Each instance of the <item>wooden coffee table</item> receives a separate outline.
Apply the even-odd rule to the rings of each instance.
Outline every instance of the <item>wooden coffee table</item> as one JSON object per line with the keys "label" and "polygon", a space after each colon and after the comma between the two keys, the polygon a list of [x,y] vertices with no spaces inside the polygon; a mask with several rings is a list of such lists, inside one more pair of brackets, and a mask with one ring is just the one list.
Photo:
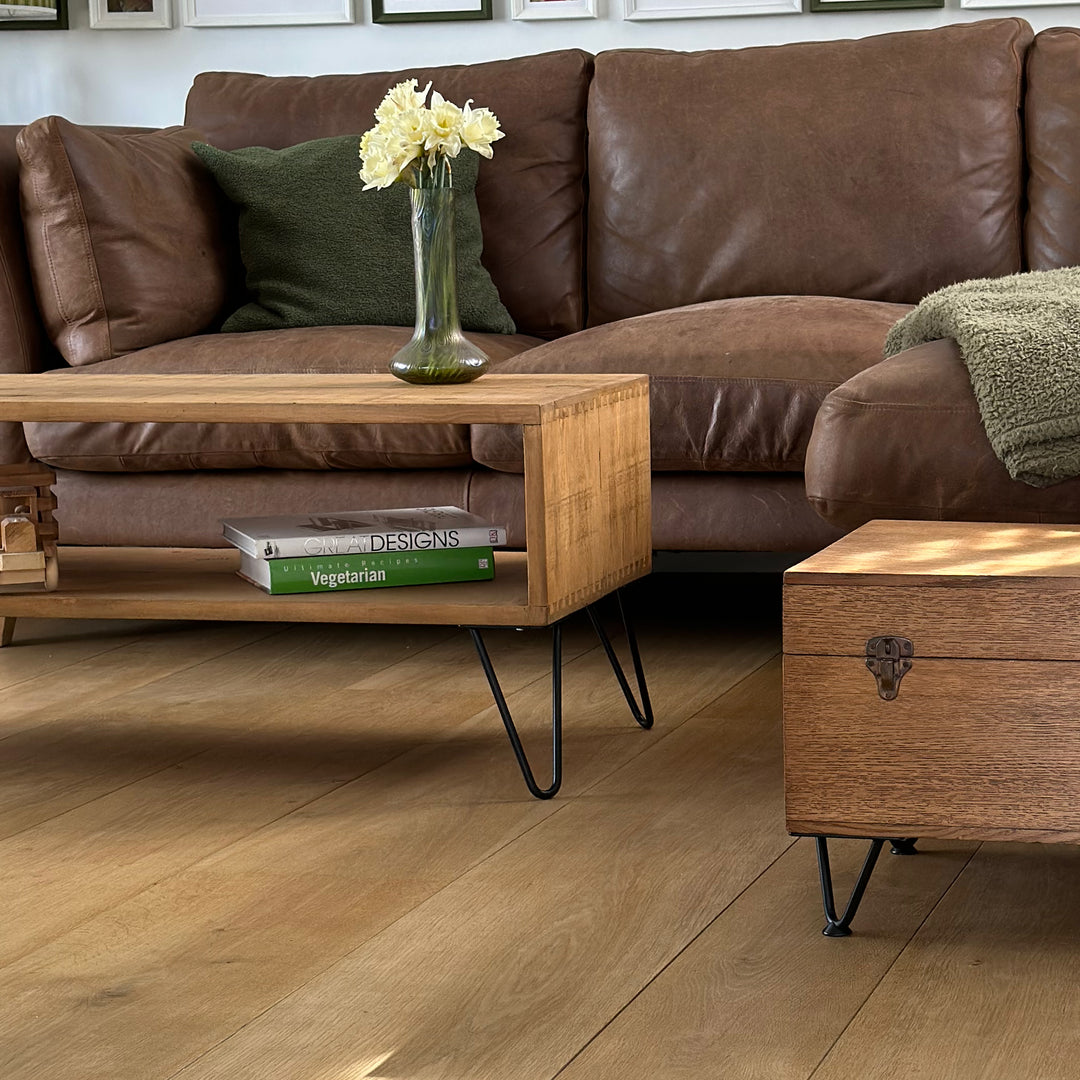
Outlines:
{"label": "wooden coffee table", "polygon": [[[914,837],[1080,843],[1080,590],[1080,526],[919,521],[873,521],[786,572],[784,580],[784,734],[787,825],[790,833],[816,837],[828,936],[845,936],[884,841],[891,840],[895,854],[914,853]],[[871,847],[845,912],[836,914],[826,841],[837,836],[869,838]]]}
{"label": "wooden coffee table", "polygon": [[[0,420],[101,422],[513,424],[522,426],[525,464],[526,551],[497,553],[494,581],[271,597],[237,577],[238,552],[218,549],[60,548],[60,581],[56,591],[0,595],[0,617],[176,619],[448,624],[469,627],[529,789],[538,797],[551,797],[561,783],[561,619],[584,608],[591,617],[639,725],[651,726],[651,710],[633,631],[620,604],[641,697],[639,706],[591,605],[648,572],[651,567],[650,468],[648,378],[641,375],[490,375],[475,383],[452,386],[410,386],[388,375],[95,375],[65,372],[42,375],[0,375]],[[551,627],[553,631],[553,781],[547,789],[536,785],[483,642],[482,626]]]}

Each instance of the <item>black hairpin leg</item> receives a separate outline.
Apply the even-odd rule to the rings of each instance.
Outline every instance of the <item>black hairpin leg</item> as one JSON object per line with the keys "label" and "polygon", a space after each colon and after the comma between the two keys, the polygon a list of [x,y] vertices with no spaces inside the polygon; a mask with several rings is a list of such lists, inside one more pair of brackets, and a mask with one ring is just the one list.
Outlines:
{"label": "black hairpin leg", "polygon": [[622,598],[621,592],[617,592],[616,597],[625,634],[629,648],[640,699],[640,704],[635,699],[629,683],[609,638],[600,622],[593,605],[588,605],[586,611],[605,651],[627,703],[636,722],[645,730],[653,726],[653,713],[635,633],[626,613]]}
{"label": "black hairpin leg", "polygon": [[[480,631],[476,626],[468,628],[528,790],[538,799],[550,799],[560,788],[562,776],[562,690],[561,653],[562,623],[557,621],[552,627],[552,782],[547,788],[541,788],[536,781]],[[585,609],[596,631],[635,720],[644,729],[652,728],[653,713],[636,637],[625,611],[621,595],[616,594],[620,613],[630,652],[640,703],[636,699],[608,636],[591,606]]]}
{"label": "black hairpin leg", "polygon": [[[850,924],[856,913],[885,841],[884,837],[871,839],[871,844],[848,902],[842,916],[838,917],[836,912],[828,849],[828,837],[819,835],[815,837],[823,904],[827,923],[822,932],[825,936],[836,937],[850,936]],[[897,838],[891,840],[891,853],[895,855],[914,855],[919,853],[916,848],[917,838]]]}
{"label": "black hairpin leg", "polygon": [[846,907],[842,915],[838,917],[836,912],[828,850],[828,839],[824,836],[816,836],[816,841],[819,872],[824,910],[827,922],[822,932],[827,937],[842,937],[851,935],[850,924],[856,913],[884,843],[883,839],[873,839]]}
{"label": "black hairpin leg", "polygon": [[562,734],[561,649],[562,623],[555,623],[552,628],[552,781],[549,787],[543,789],[537,784],[479,629],[472,627],[468,628],[478,654],[523,777],[530,793],[539,799],[549,799],[557,793],[561,784],[562,774],[562,755],[561,750]]}

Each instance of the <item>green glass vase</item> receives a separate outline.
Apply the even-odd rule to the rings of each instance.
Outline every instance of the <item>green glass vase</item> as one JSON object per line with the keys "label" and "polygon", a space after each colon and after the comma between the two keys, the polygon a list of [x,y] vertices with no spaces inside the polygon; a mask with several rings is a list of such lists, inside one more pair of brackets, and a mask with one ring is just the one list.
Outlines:
{"label": "green glass vase", "polygon": [[445,384],[471,381],[484,374],[490,363],[486,354],[462,334],[457,307],[454,225],[454,190],[448,186],[410,189],[416,296],[416,318],[414,334],[408,344],[396,353],[389,364],[392,374],[407,382],[421,384]]}

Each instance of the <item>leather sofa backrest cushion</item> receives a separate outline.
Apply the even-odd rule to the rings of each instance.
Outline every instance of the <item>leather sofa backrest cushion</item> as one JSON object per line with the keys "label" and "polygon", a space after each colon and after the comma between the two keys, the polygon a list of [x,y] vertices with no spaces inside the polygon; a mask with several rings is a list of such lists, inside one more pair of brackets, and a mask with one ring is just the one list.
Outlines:
{"label": "leather sofa backrest cushion", "polygon": [[590,325],[713,299],[770,294],[827,295],[911,303],[937,288],[968,277],[1001,275],[1021,269],[1020,217],[1023,151],[1019,111],[1024,54],[1033,34],[1023,19],[990,19],[969,24],[845,41],[692,53],[622,49],[598,55],[589,100],[589,188],[588,284]]}
{"label": "leather sofa backrest cushion", "polygon": [[47,333],[69,365],[90,364],[205,330],[219,318],[228,298],[230,268],[219,192],[213,179],[189,147],[199,133],[179,127],[132,135],[97,131],[51,115],[23,128],[17,139],[23,220],[34,287]]}
{"label": "leather sofa backrest cushion", "polygon": [[1026,265],[1030,269],[1049,269],[1080,264],[1080,30],[1073,28],[1054,28],[1038,33],[1028,54],[1025,116],[1028,168],[1028,209],[1025,224]]}
{"label": "leather sofa backrest cushion", "polygon": [[373,113],[388,89],[405,78],[417,78],[421,88],[429,81],[446,98],[462,106],[467,99],[496,113],[507,136],[493,147],[494,157],[483,164],[476,191],[484,237],[483,261],[520,332],[549,338],[580,329],[584,324],[583,237],[586,96],[592,69],[592,56],[578,49],[463,66],[420,67],[398,72],[300,77],[276,77],[237,73],[205,73],[197,76],[187,98],[186,122],[204,132],[206,142],[226,150],[251,145],[279,148],[322,137],[352,133],[374,124]]}

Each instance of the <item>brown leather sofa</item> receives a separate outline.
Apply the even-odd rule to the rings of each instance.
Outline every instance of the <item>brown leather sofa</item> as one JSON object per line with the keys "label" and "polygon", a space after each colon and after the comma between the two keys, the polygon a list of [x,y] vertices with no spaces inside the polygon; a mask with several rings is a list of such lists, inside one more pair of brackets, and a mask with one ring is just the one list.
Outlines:
{"label": "brown leather sofa", "polygon": [[[1080,522],[1080,479],[1038,489],[1012,479],[990,449],[963,361],[954,341],[944,339],[910,349],[857,374],[828,395],[818,415],[806,457],[806,480],[809,499],[822,516],[841,529],[853,529],[874,518],[907,518],[954,521]],[[1027,176],[1022,232],[1024,270],[1046,270],[1080,263],[1080,30],[1062,27],[1040,33],[1026,55],[1023,117]]]}
{"label": "brown leather sofa", "polygon": [[[481,170],[477,192],[484,232],[484,260],[520,333],[475,336],[502,371],[628,371],[651,375],[655,546],[661,550],[808,551],[830,542],[848,526],[846,477],[878,476],[879,438],[922,440],[901,418],[886,438],[867,424],[855,440],[849,418],[818,432],[812,506],[802,476],[815,415],[830,391],[887,370],[936,399],[949,379],[947,361],[901,357],[876,367],[887,328],[927,292],[957,280],[1075,261],[1080,248],[1080,213],[1066,196],[1080,165],[1075,31],[1033,33],[1020,19],[992,19],[944,28],[847,41],[696,53],[620,49],[593,57],[577,49],[463,67],[302,79],[213,72],[197,77],[188,98],[185,125],[214,146],[283,146],[322,136],[361,131],[387,87],[405,76],[429,80],[452,101],[470,98],[496,111],[508,136]],[[0,461],[43,460],[57,469],[62,536],[67,543],[215,545],[221,516],[323,508],[453,503],[510,523],[512,540],[523,541],[520,439],[509,429],[299,425],[281,426],[0,424]],[[118,296],[94,295],[84,319],[112,327],[112,354],[74,368],[88,378],[99,372],[380,371],[411,328],[347,326],[220,335],[209,319],[194,332],[160,331],[154,344],[131,347],[149,327]],[[15,129],[4,129],[0,159],[0,370],[30,372],[64,365],[48,338],[60,339],[40,282],[42,221],[19,213]],[[146,234],[177,226],[150,203],[138,208]],[[115,235],[99,244],[98,258],[135,259]],[[93,146],[71,143],[84,175],[94,175]],[[38,303],[28,268],[23,226],[39,262]],[[223,293],[234,307],[240,279],[234,269]],[[944,446],[950,416],[928,435]],[[124,197],[116,175],[100,182]]]}

